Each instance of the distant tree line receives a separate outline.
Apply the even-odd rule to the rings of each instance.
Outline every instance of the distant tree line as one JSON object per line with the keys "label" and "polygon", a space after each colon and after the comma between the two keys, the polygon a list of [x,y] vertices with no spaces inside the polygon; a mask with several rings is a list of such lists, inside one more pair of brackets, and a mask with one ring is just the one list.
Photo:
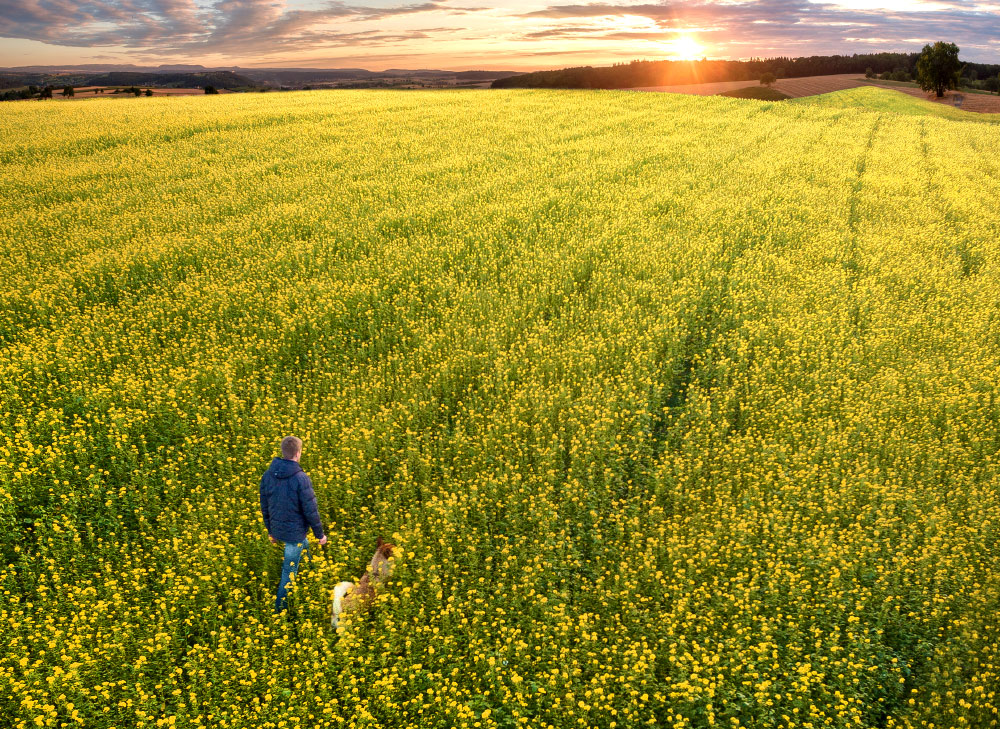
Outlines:
{"label": "distant tree line", "polygon": [[121,88],[202,88],[212,86],[218,89],[234,90],[255,89],[261,84],[245,76],[228,71],[210,71],[193,73],[112,71],[101,73],[89,73],[5,72],[0,75],[0,99],[4,90],[21,91],[31,86],[41,89],[50,86],[58,90],[70,86],[77,88],[87,86]]}
{"label": "distant tree line", "polygon": [[44,87],[49,92],[47,97],[42,97],[43,87],[32,85],[26,87],[8,90],[0,93],[0,101],[4,101],[21,100],[35,98],[51,98],[51,87]]}
{"label": "distant tree line", "polygon": [[[32,99],[49,99],[53,98],[54,87],[50,85],[42,86],[31,85],[24,87],[15,89],[11,89],[0,93],[0,101],[10,101]],[[72,87],[67,87],[62,90],[63,95],[73,96]],[[66,94],[66,88],[70,88],[70,93]]]}
{"label": "distant tree line", "polygon": [[[8,101],[34,99],[53,99],[53,93],[56,89],[51,85],[43,86],[29,85],[21,88],[11,89],[0,93],[0,101]],[[110,92],[112,95],[123,94],[130,94],[136,97],[145,96],[150,97],[154,95],[152,89],[148,88],[144,90],[138,87],[133,86],[125,88],[117,88]],[[64,85],[60,92],[63,97],[76,97],[76,91],[72,85]],[[95,90],[95,94],[103,94],[107,89],[102,88]]]}
{"label": "distant tree line", "polygon": [[[768,72],[777,78],[786,78],[851,73],[877,75],[889,74],[893,79],[910,80],[916,76],[919,53],[877,53],[793,58],[781,57],[743,61],[710,60],[690,61],[636,61],[605,67],[580,67],[530,73],[494,80],[492,88],[582,88],[605,89],[729,81],[758,81]],[[966,63],[962,71],[963,85],[984,83],[991,77],[996,78],[1000,71],[1000,64]]]}
{"label": "distant tree line", "polygon": [[[971,88],[988,91],[992,93],[1000,93],[1000,76],[997,72],[990,70],[996,68],[995,66],[983,64],[966,64],[962,69],[959,76],[959,87]],[[981,72],[979,68],[986,68]]]}
{"label": "distant tree line", "polygon": [[[914,71],[899,67],[890,72],[877,73],[869,66],[866,71],[866,78],[898,82],[914,82],[927,91],[934,91],[938,97],[943,96],[945,90],[958,88],[982,90],[1000,94],[1000,74],[997,74],[997,67],[989,64],[962,64],[958,57],[959,49],[954,43],[938,42],[932,45],[927,44],[918,56]],[[985,78],[980,77],[980,70],[987,74]]]}
{"label": "distant tree line", "polygon": [[218,89],[235,89],[255,86],[255,82],[248,78],[230,71],[212,71],[192,73],[164,73],[115,71],[88,77],[83,85],[106,86],[138,86],[192,88],[212,86]]}

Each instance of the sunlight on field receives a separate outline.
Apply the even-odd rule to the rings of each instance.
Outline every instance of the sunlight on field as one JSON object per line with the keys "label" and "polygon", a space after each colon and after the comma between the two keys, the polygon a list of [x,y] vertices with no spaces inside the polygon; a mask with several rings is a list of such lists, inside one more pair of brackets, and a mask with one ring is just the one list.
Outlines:
{"label": "sunlight on field", "polygon": [[[0,542],[2,553],[0,712],[12,726],[177,727],[995,727],[1000,676],[1000,475],[1000,229],[999,130],[992,125],[866,109],[624,92],[366,92],[149,99],[141,104],[11,104],[0,118]],[[281,554],[268,543],[258,514],[256,485],[282,434],[299,434],[331,542],[300,575],[287,621],[270,615]],[[378,604],[335,636],[328,625],[332,586],[360,574],[380,535],[399,543],[402,556]]]}
{"label": "sunlight on field", "polygon": [[912,116],[930,116],[979,124],[1000,125],[1000,115],[996,114],[971,112],[912,96],[898,91],[875,88],[868,86],[794,99],[791,103],[807,106],[829,108],[852,108]]}

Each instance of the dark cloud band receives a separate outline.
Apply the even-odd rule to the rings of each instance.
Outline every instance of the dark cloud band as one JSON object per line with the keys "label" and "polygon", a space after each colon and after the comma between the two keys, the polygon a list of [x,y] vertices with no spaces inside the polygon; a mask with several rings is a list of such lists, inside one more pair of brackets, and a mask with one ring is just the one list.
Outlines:
{"label": "dark cloud band", "polygon": [[[68,0],[0,0],[0,37],[34,40],[54,45],[74,47],[123,46],[155,53],[191,53],[202,52],[248,54],[292,48],[305,49],[321,45],[372,44],[377,36],[383,43],[409,39],[407,32],[365,37],[361,34],[320,27],[338,21],[374,20],[441,9],[447,6],[437,0],[391,7],[374,7],[332,2],[315,9],[286,11],[272,0],[219,0],[209,7],[199,6],[192,0],[90,0],[82,4]],[[413,37],[426,37],[418,32]]]}

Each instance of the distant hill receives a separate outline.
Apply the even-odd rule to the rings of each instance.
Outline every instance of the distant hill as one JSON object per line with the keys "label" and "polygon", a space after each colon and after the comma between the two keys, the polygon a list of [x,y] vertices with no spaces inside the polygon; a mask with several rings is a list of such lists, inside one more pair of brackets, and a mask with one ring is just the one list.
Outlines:
{"label": "distant hill", "polygon": [[197,87],[209,85],[225,89],[252,87],[302,88],[308,86],[336,87],[393,86],[406,85],[431,87],[472,85],[515,76],[517,72],[505,70],[485,70],[453,71],[437,69],[390,69],[383,71],[372,71],[361,68],[253,68],[227,67],[207,68],[199,65],[183,64],[148,66],[101,64],[83,64],[63,66],[26,66],[0,69],[0,88],[14,88],[28,85],[47,86],[82,85],[165,87]]}
{"label": "distant hill", "polygon": [[161,73],[147,72],[116,71],[88,77],[81,85],[94,86],[136,86],[166,88],[179,88],[213,86],[217,88],[228,89],[251,87],[256,84],[252,79],[229,71],[212,71],[192,73],[168,72]]}
{"label": "distant hill", "polygon": [[[876,73],[891,72],[901,70],[913,75],[919,53],[878,53],[847,56],[817,56],[794,58],[782,57],[744,61],[711,60],[689,61],[635,61],[607,67],[577,67],[558,70],[533,72],[495,80],[492,84],[492,88],[583,88],[606,89],[728,81],[757,80],[766,71],[785,78],[850,73],[864,74],[869,67]],[[967,63],[966,73],[976,72],[979,79],[997,75],[1000,71],[1000,65]]]}
{"label": "distant hill", "polygon": [[465,80],[485,80],[494,79],[500,77],[509,77],[519,75],[521,72],[473,70],[455,73],[456,77]]}
{"label": "distant hill", "polygon": [[433,69],[391,69],[376,72],[357,68],[331,69],[272,69],[240,69],[240,73],[258,82],[276,86],[292,87],[307,85],[320,85],[327,86],[350,85],[355,87],[369,84],[383,86],[389,83],[409,82],[419,84],[436,86],[447,85],[457,85],[489,81],[499,78],[510,77],[516,72],[499,70],[453,71]]}
{"label": "distant hill", "polygon": [[229,71],[211,71],[189,72],[139,70],[119,70],[97,73],[80,70],[61,69],[57,71],[25,71],[14,69],[0,69],[0,88],[14,88],[31,85],[40,87],[85,86],[137,86],[157,88],[188,88],[210,86],[223,89],[249,88],[261,85],[245,76]]}

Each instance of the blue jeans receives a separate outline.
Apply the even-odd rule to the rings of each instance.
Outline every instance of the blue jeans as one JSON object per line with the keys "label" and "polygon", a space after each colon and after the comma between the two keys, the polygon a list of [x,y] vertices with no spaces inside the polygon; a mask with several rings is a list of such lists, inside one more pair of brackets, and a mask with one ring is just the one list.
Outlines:
{"label": "blue jeans", "polygon": [[284,554],[281,577],[277,589],[274,612],[281,613],[286,609],[286,600],[287,586],[292,575],[297,573],[301,562],[308,559],[308,538],[299,543],[284,543]]}

